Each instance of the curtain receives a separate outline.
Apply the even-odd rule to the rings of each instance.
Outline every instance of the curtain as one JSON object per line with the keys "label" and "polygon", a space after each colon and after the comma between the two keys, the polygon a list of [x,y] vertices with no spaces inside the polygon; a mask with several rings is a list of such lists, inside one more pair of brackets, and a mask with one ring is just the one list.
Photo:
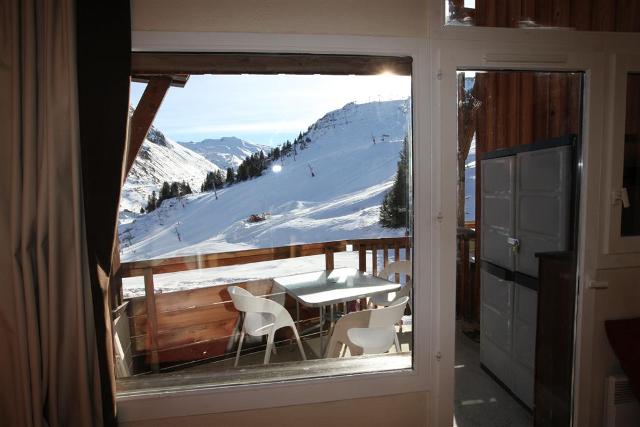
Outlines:
{"label": "curtain", "polygon": [[[88,0],[0,0],[0,239],[0,424],[10,426],[101,426],[115,423],[110,322],[110,313],[106,297],[106,278],[110,272],[126,133],[130,44],[129,1],[99,2],[106,5],[92,6]],[[114,34],[114,47],[119,50],[118,57],[107,57],[90,64],[98,52],[85,53],[89,45],[94,49],[106,45],[106,38]],[[109,74],[109,60],[116,61],[115,84],[99,80]],[[86,73],[101,65],[107,66],[91,79]],[[95,28],[88,30],[85,18],[97,19]],[[124,100],[123,112],[108,110]],[[95,118],[98,114],[104,117],[98,128]],[[86,87],[89,83],[102,91],[96,98],[96,89]],[[108,119],[118,117],[112,124]]]}

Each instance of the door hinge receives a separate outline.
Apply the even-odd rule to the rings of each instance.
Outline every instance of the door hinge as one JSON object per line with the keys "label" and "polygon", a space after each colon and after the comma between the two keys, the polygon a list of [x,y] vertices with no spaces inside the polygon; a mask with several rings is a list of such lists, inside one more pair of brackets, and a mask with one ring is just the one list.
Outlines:
{"label": "door hinge", "polygon": [[442,358],[442,356],[441,352],[437,352],[435,355],[435,358],[437,362],[440,362]]}
{"label": "door hinge", "polygon": [[438,215],[436,217],[436,221],[440,223],[442,222],[444,218],[442,212],[438,212]]}
{"label": "door hinge", "polygon": [[440,81],[441,79],[442,81],[443,74],[441,70],[439,69],[436,75],[436,79]]}

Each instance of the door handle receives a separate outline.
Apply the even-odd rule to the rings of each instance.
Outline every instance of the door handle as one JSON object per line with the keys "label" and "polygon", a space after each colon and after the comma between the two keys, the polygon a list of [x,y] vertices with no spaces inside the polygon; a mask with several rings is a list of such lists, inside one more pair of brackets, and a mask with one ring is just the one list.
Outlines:
{"label": "door handle", "polygon": [[507,244],[511,246],[511,249],[514,254],[518,253],[520,245],[520,243],[519,239],[511,237],[508,237],[507,240]]}

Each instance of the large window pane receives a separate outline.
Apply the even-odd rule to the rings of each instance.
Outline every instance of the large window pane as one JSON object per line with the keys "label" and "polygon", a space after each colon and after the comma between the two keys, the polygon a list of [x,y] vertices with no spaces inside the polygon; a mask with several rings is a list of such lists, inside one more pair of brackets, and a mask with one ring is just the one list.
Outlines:
{"label": "large window pane", "polygon": [[[125,308],[119,315],[117,344],[121,347],[120,391],[127,392],[200,383],[234,384],[410,368],[412,343],[411,263],[412,255],[411,76],[387,75],[193,75],[184,86],[170,88],[127,178],[122,194],[119,230]],[[137,108],[145,108],[144,84],[133,86],[132,121]],[[248,373],[233,367],[256,368]],[[189,373],[186,383],[180,373]],[[171,371],[173,376],[156,375]]]}

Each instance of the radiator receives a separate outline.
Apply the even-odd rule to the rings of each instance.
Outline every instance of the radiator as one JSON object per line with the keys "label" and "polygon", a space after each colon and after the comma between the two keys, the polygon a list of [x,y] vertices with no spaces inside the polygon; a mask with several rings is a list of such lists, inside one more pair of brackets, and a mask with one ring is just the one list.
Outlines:
{"label": "radiator", "polygon": [[604,427],[636,427],[640,426],[640,403],[632,391],[628,378],[624,375],[611,375],[606,378],[605,391]]}

